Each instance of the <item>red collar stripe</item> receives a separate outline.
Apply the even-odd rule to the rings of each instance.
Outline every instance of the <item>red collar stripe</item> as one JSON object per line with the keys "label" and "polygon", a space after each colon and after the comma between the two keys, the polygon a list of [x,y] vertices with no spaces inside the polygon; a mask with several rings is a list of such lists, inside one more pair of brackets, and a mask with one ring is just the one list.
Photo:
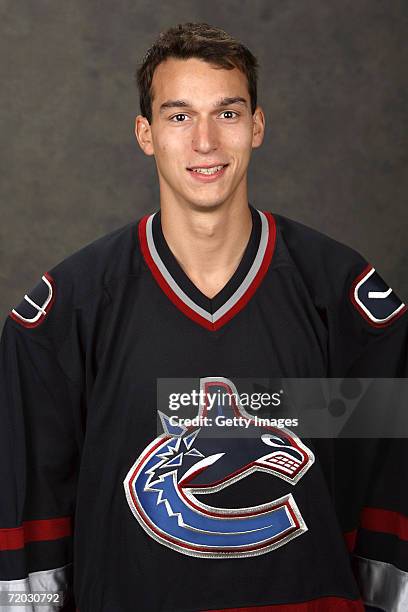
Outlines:
{"label": "red collar stripe", "polygon": [[261,220],[261,234],[257,253],[252,265],[246,276],[234,294],[213,314],[200,307],[184,292],[174,279],[158,254],[153,238],[152,225],[154,214],[145,216],[139,223],[139,240],[143,256],[156,281],[167,296],[183,313],[195,322],[211,331],[217,330],[233,317],[246,305],[257,289],[266,273],[273,256],[276,238],[276,225],[272,214],[268,212],[262,212],[258,210]]}

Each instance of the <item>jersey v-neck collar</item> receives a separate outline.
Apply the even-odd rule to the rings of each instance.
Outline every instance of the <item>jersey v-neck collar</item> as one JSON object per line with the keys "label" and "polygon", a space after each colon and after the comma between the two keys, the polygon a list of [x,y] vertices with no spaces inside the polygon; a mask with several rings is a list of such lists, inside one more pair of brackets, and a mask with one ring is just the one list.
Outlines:
{"label": "jersey v-neck collar", "polygon": [[234,273],[221,290],[212,299],[202,293],[183,270],[167,243],[162,230],[160,210],[150,215],[146,215],[139,223],[139,240],[143,256],[154,277],[163,291],[178,308],[192,320],[211,331],[217,330],[242,309],[250,299],[262,280],[271,261],[274,249],[276,232],[274,219],[271,213],[260,211],[249,205],[252,218],[252,230],[242,258]]}
{"label": "jersey v-neck collar", "polygon": [[261,233],[261,222],[259,216],[254,209],[251,208],[252,220],[252,228],[248,242],[243,255],[237,268],[233,274],[221,290],[212,298],[210,298],[201,292],[191,280],[181,267],[168,245],[164,237],[161,224],[161,212],[159,211],[154,215],[152,223],[152,237],[158,253],[165,266],[181,289],[197,304],[206,311],[213,314],[227,301],[238,288],[244,279],[255,257]]}

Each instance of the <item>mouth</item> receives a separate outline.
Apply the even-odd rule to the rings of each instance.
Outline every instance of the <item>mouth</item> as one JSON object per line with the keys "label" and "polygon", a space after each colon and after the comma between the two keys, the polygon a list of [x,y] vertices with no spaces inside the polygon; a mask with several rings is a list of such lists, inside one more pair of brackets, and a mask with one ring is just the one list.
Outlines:
{"label": "mouth", "polygon": [[220,165],[197,167],[187,168],[188,171],[194,179],[203,182],[212,182],[216,180],[224,174],[226,169],[229,164],[218,164]]}

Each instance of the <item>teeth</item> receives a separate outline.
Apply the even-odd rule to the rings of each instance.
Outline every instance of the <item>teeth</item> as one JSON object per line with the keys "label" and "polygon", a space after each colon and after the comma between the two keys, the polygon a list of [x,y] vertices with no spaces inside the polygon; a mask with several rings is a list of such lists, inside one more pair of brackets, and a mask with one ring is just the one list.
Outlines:
{"label": "teeth", "polygon": [[221,165],[216,167],[210,168],[200,168],[192,169],[193,172],[196,172],[210,175],[215,173],[219,171],[219,170],[223,168],[223,165]]}

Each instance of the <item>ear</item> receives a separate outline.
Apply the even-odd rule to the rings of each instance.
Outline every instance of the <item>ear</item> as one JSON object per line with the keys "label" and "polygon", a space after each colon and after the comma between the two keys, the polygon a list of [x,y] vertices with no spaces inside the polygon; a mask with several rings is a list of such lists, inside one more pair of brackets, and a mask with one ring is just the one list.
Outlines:
{"label": "ear", "polygon": [[260,147],[263,141],[265,129],[265,117],[262,108],[259,106],[257,106],[254,112],[253,117],[253,129],[252,144],[252,148]]}
{"label": "ear", "polygon": [[135,121],[135,135],[139,145],[145,154],[149,156],[154,155],[154,147],[153,143],[151,126],[146,117],[144,117],[141,115],[137,115]]}

